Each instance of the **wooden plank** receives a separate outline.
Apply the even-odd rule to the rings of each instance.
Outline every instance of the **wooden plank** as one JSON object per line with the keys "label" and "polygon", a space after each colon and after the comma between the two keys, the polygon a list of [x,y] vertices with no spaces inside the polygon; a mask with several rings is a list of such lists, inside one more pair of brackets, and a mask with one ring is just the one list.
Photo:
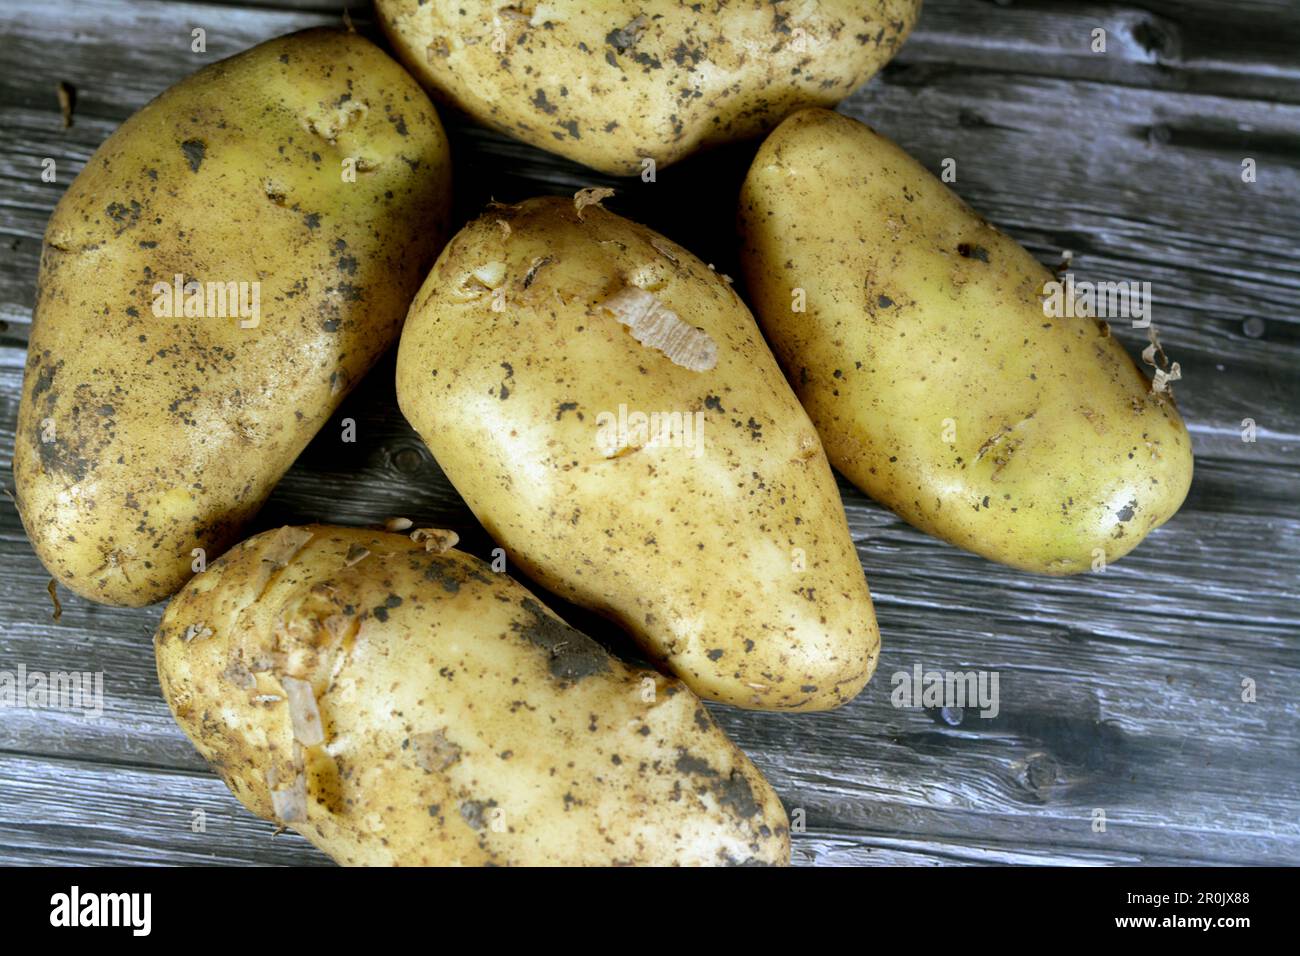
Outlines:
{"label": "wooden plank", "polygon": [[[1287,0],[1233,3],[1230,12],[1220,0],[1160,0],[1140,4],[1058,3],[1047,0],[1011,3],[971,3],[964,0],[924,0],[922,21],[897,60],[906,71],[921,65],[924,70],[1006,72],[1104,82],[1153,90],[1179,91],[1292,103],[1300,102],[1300,62],[1294,54],[1300,43],[1300,10]],[[1094,51],[1094,30],[1105,31],[1105,50]]]}
{"label": "wooden plank", "polygon": [[[1234,0],[1229,11],[1223,0],[1148,0],[1142,3],[1061,3],[1056,0],[984,0],[924,0],[921,19],[897,60],[904,64],[928,62],[985,70],[1098,80],[1148,88],[1207,92],[1275,101],[1300,102],[1300,64],[1294,52],[1300,45],[1300,8],[1291,0]],[[355,23],[369,22],[370,8],[354,0],[216,0],[226,6],[338,12],[348,7]],[[1092,52],[1093,30],[1106,31],[1105,53]]]}
{"label": "wooden plank", "polygon": [[[275,827],[243,810],[216,776],[152,769],[115,767],[60,760],[42,760],[0,754],[0,865],[154,865],[239,864],[320,865],[330,861],[292,831],[275,836]],[[196,832],[196,810],[201,811],[203,832]]]}
{"label": "wooden plank", "polygon": [[[294,832],[277,832],[272,824],[259,820],[240,807],[216,777],[163,770],[113,767],[76,761],[24,758],[0,754],[0,865],[328,865],[328,859]],[[923,839],[910,833],[847,835],[814,827],[793,837],[793,862],[804,865],[914,865],[969,864],[1089,865],[1187,862],[1185,857],[1143,855],[1108,846],[1104,838],[1047,848],[995,840],[980,844],[942,838]]]}

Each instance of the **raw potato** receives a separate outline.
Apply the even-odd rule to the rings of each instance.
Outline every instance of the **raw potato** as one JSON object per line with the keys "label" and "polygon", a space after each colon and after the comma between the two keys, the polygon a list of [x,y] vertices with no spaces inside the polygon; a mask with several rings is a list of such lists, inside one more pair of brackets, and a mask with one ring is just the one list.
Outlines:
{"label": "raw potato", "polygon": [[[93,156],[58,204],[46,233],[13,463],[21,515],[39,557],[60,582],[85,597],[108,604],[139,606],[168,597],[189,578],[198,547],[213,559],[227,546],[351,387],[395,339],[411,297],[447,233],[450,155],[434,108],[413,79],[373,44],[349,32],[314,30],[274,40],[200,71],[168,90],[125,122]],[[244,313],[212,296],[213,314],[170,317],[155,283],[173,284],[177,275],[204,283],[245,283]]]}
{"label": "raw potato", "polygon": [[243,804],[256,814],[291,826],[340,863],[384,865],[785,864],[789,855],[788,824],[780,801],[756,768],[717,728],[698,699],[676,681],[622,664],[583,634],[569,627],[505,574],[494,574],[479,559],[399,535],[321,525],[267,532],[245,541],[191,581],[166,610],[155,640],[160,684],[179,724]]}
{"label": "raw potato", "polygon": [[[753,709],[814,710],[839,706],[860,691],[875,667],[879,643],[873,609],[833,477],[811,423],[784,379],[750,314],[729,284],[681,246],[599,207],[547,197],[489,211],[454,237],[415,298],[398,350],[398,403],[479,520],[527,574],[568,599],[612,617],[635,636],[656,663],[666,665],[701,696]],[[666,415],[670,431],[655,442],[637,416]]]}
{"label": "raw potato", "polygon": [[644,157],[663,167],[702,147],[765,133],[790,112],[805,106],[834,104],[874,74],[893,56],[916,22],[920,0],[734,0],[725,4],[684,3],[677,0],[610,0],[596,4],[567,0],[504,3],[499,0],[377,0],[375,9],[394,48],[421,82],[482,122],[527,142],[610,174],[641,174]]}
{"label": "raw potato", "polygon": [[[954,544],[1021,569],[1050,574],[1077,573],[1120,558],[1175,513],[1185,497],[1192,474],[1191,442],[1169,391],[1154,389],[1104,323],[1091,318],[1049,318],[1040,299],[1054,276],[1018,244],[989,225],[896,145],[854,120],[822,109],[790,116],[763,144],[744,183],[740,207],[744,265],[756,314],[819,432],[832,463],[855,484],[913,524]],[[806,311],[794,311],[797,289],[806,294]]]}

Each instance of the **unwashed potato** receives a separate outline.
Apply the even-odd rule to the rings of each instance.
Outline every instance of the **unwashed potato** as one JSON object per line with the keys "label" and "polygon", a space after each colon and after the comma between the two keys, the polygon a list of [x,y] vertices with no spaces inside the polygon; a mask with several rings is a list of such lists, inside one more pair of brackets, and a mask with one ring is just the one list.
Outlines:
{"label": "unwashed potato", "polygon": [[612,617],[639,640],[654,662],[667,666],[703,697],[754,709],[813,710],[839,706],[860,691],[875,667],[879,642],[872,605],[831,471],[814,431],[741,300],[724,279],[678,244],[597,206],[578,207],[593,197],[583,192],[576,201],[548,197],[491,209],[452,239],[415,298],[398,350],[398,404],[483,525],[530,576],[570,600]]}
{"label": "unwashed potato", "polygon": [[[126,121],[95,153],[61,199],[47,227],[13,462],[20,513],[38,555],[61,584],[94,601],[136,607],[168,597],[184,583],[200,555],[220,555],[350,388],[394,340],[413,292],[448,232],[449,154],[441,125],[426,95],[401,67],[368,41],[347,32],[313,30],[271,41],[204,69],[171,88]],[[202,282],[201,295],[166,298],[163,287]]]}
{"label": "unwashed potato", "polygon": [[473,117],[523,141],[611,174],[639,174],[647,157],[663,168],[701,147],[761,134],[799,107],[834,104],[874,74],[894,55],[916,21],[920,0],[735,0],[724,4],[653,0],[515,2],[476,0],[376,0],[380,22],[399,55],[420,80]]}
{"label": "unwashed potato", "polygon": [[585,635],[569,627],[505,574],[495,574],[480,560],[447,548],[456,539],[444,533],[401,535],[317,525],[266,532],[243,542],[193,580],[168,606],[155,639],[160,684],[176,718],[199,751],[250,811],[293,827],[340,863],[385,865],[782,864],[789,861],[788,824],[781,803],[761,774],[715,725],[698,699],[679,682],[620,663]]}
{"label": "unwashed potato", "polygon": [[744,267],[756,314],[821,436],[833,464],[858,486],[916,526],[971,551],[1028,571],[1071,574],[1120,558],[1175,513],[1186,495],[1192,474],[1191,444],[1166,381],[1143,376],[1103,321],[1047,316],[1042,298],[1054,276],[1017,243],[985,222],[901,148],[858,122],[822,109],[790,116],[762,145],[743,186],[740,208]]}

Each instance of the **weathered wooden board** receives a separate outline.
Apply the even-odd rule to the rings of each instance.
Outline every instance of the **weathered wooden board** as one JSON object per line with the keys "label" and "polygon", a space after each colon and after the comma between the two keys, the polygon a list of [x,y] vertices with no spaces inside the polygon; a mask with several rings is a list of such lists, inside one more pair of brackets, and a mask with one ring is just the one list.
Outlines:
{"label": "weathered wooden board", "polygon": [[[1128,558],[1102,573],[1057,581],[997,567],[920,534],[842,482],[846,509],[876,601],[885,647],[878,677],[856,702],[828,715],[770,715],[714,707],[720,722],[763,769],[808,830],[796,838],[796,863],[872,864],[1297,862],[1300,858],[1300,505],[1300,61],[1300,9],[1283,0],[1092,5],[932,0],[900,59],[841,107],[901,142],[932,169],[955,158],[958,193],[1049,263],[1069,248],[1079,278],[1151,281],[1161,339],[1185,371],[1177,393],[1197,445],[1197,477],[1182,513]],[[45,575],[7,501],[0,508],[0,669],[103,671],[104,713],[94,716],[50,710],[0,709],[0,863],[323,863],[302,839],[249,816],[209,772],[174,725],[157,689],[150,638],[161,609],[109,610],[65,595],[62,619],[51,621]],[[0,470],[8,477],[41,232],[62,190],[112,128],[163,88],[201,65],[281,32],[339,20],[334,1],[272,0],[243,5],[97,0],[19,1],[0,8],[0,239]],[[276,491],[257,527],[307,519],[369,524],[396,513],[460,531],[468,549],[483,555],[492,546],[395,407],[391,356],[349,398]],[[471,216],[486,202],[605,183],[620,189],[610,207],[658,228],[735,275],[734,199],[754,143],[716,151],[660,173],[656,182],[614,181],[451,117],[460,215]],[[968,710],[956,727],[933,712],[891,706],[891,674],[925,669],[997,671],[1001,713],[987,720]],[[78,88],[75,126],[61,129],[54,87],[62,79]],[[566,607],[569,618],[626,650],[605,624]],[[207,29],[208,53],[189,52],[191,28]],[[42,158],[59,162],[59,183],[40,182]],[[357,443],[339,441],[343,417],[357,420]],[[1089,51],[1092,29],[1107,30],[1107,53]],[[1258,182],[1241,182],[1242,158],[1257,160]],[[1257,442],[1242,442],[1242,419],[1258,423]],[[1144,333],[1116,328],[1136,352]],[[1256,702],[1241,700],[1245,678],[1257,685]],[[204,810],[205,832],[195,832],[192,811]],[[364,31],[369,10],[352,13]]]}

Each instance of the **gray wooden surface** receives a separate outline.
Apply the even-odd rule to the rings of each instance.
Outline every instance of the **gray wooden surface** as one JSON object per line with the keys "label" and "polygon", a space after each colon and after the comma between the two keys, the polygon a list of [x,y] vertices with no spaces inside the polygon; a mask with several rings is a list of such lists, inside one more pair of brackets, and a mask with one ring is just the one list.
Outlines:
{"label": "gray wooden surface", "polygon": [[[795,837],[795,862],[831,865],[885,863],[1293,863],[1300,859],[1300,656],[1297,652],[1300,526],[1300,6],[1289,0],[1151,0],[1102,4],[928,0],[920,25],[896,62],[840,108],[892,136],[935,171],[946,156],[958,160],[957,192],[1050,264],[1072,249],[1077,278],[1151,281],[1162,342],[1184,370],[1176,390],[1198,452],[1195,482],[1181,514],[1105,573],[1056,581],[1004,569],[919,534],[842,482],[844,502],[876,603],[885,648],[877,678],[851,706],[822,715],[772,715],[713,708],[723,726],[767,774],[790,810],[803,809],[808,831]],[[191,750],[159,697],[150,639],[160,611],[99,608],[63,592],[63,617],[53,622],[44,573],[8,500],[0,504],[0,669],[103,671],[106,702],[98,719],[52,710],[0,709],[0,863],[325,863],[313,847],[248,815]],[[19,392],[43,227],[62,190],[98,144],[132,111],[197,67],[279,33],[340,19],[336,0],[279,0],[194,4],[130,0],[7,0],[0,8],[0,467],[8,486]],[[469,549],[484,555],[491,545],[395,408],[390,356],[337,413],[358,419],[358,443],[344,446],[331,422],[277,489],[256,528],[305,519],[367,524],[395,514],[460,531]],[[649,223],[735,276],[734,197],[754,144],[721,150],[661,173],[658,183],[615,182],[444,115],[453,133],[460,214],[470,216],[491,196],[505,201],[603,183],[620,188],[610,208]],[[1001,676],[1001,714],[952,726],[927,711],[892,708],[889,676],[921,662],[927,669],[993,669]],[[63,80],[77,88],[75,125],[62,129],[55,87]],[[59,161],[59,183],[40,182],[42,158]],[[192,28],[207,29],[208,53],[189,52]],[[1107,53],[1089,52],[1090,32],[1107,30]],[[1242,158],[1257,160],[1258,182],[1241,182]],[[1257,422],[1257,442],[1241,441],[1245,418]],[[1242,701],[1243,678],[1257,686],[1256,702]],[[192,831],[193,810],[206,812],[206,832]],[[1136,353],[1141,334],[1117,328]],[[364,6],[352,15],[363,31],[371,18]],[[1105,833],[1091,826],[1095,810],[1105,811]]]}

